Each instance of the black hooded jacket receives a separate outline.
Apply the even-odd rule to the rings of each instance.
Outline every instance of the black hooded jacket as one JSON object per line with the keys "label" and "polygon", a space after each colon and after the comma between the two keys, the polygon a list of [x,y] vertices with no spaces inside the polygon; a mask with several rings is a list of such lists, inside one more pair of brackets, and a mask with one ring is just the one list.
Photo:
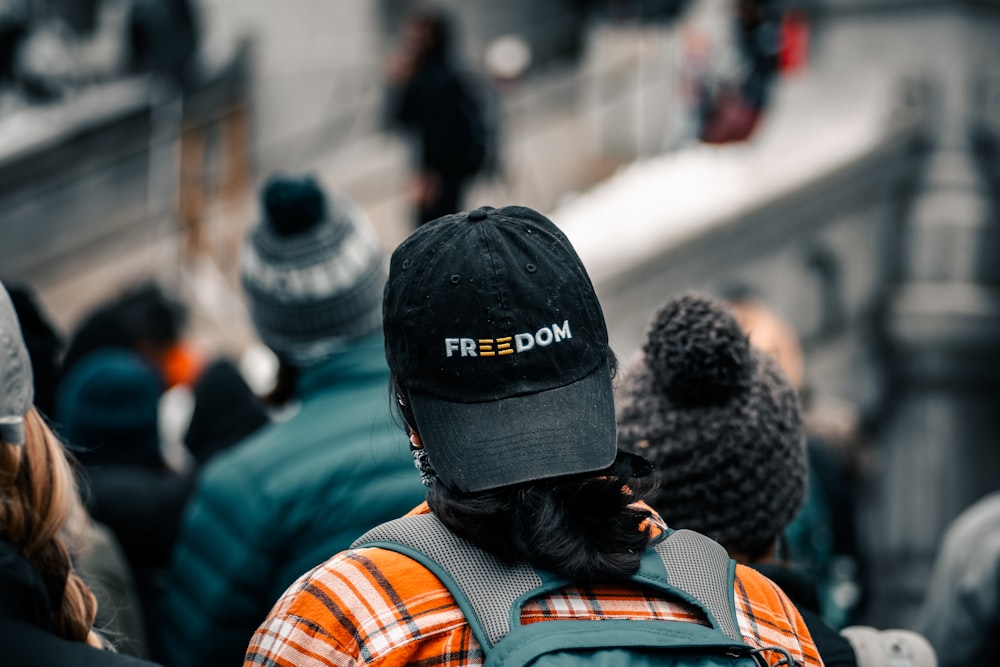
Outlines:
{"label": "black hooded jacket", "polygon": [[55,634],[52,626],[49,593],[44,578],[21,554],[5,541],[0,540],[0,647],[0,662],[6,667],[149,667],[155,667],[155,663],[112,652],[97,649],[86,644],[65,639]]}

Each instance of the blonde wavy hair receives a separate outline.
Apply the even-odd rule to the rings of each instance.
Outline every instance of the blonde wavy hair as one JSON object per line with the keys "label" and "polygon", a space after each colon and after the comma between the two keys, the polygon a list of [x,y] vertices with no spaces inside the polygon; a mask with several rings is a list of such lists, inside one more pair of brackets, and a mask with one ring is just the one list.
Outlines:
{"label": "blonde wavy hair", "polygon": [[63,638],[105,648],[105,641],[93,629],[97,608],[94,594],[73,570],[66,534],[68,523],[83,511],[70,462],[62,445],[35,409],[31,408],[25,419],[25,445],[0,444],[0,537],[20,552],[44,578],[52,604],[52,623],[56,633]]}

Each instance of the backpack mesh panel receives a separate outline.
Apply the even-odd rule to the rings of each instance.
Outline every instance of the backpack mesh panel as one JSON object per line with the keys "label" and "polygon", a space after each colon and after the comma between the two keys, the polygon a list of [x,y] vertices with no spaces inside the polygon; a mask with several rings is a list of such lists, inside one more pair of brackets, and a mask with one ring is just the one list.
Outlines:
{"label": "backpack mesh panel", "polygon": [[383,524],[371,530],[354,543],[354,548],[380,541],[390,541],[399,543],[422,552],[450,573],[465,595],[481,624],[491,645],[495,644],[511,630],[508,611],[518,597],[542,584],[541,578],[528,566],[522,565],[511,567],[452,533],[433,514],[407,516]]}
{"label": "backpack mesh panel", "polygon": [[664,562],[670,584],[703,603],[726,635],[735,640],[743,641],[734,619],[731,606],[733,591],[728,582],[729,556],[721,546],[708,538],[689,530],[679,530],[654,546]]}

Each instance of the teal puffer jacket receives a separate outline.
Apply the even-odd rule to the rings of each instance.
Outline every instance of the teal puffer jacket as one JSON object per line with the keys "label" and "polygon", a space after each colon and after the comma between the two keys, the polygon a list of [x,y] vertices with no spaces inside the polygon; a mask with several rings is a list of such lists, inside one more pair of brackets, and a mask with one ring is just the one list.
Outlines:
{"label": "teal puffer jacket", "polygon": [[203,472],[196,492],[186,511],[180,539],[175,551],[160,620],[162,650],[168,663],[180,667],[239,665],[253,632],[285,589],[303,574],[349,546],[353,540],[377,524],[404,514],[424,499],[424,491],[411,459],[404,431],[390,416],[389,375],[385,360],[381,333],[363,340],[303,374],[296,389],[302,406],[289,420],[270,425],[241,444],[213,458]]}

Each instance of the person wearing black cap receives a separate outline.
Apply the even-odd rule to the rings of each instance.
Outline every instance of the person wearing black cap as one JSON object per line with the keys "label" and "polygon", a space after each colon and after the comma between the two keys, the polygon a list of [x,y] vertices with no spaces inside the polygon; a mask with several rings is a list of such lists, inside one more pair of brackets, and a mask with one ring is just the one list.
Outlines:
{"label": "person wearing black cap", "polygon": [[245,440],[215,454],[201,470],[197,489],[189,504],[174,554],[160,628],[167,662],[180,667],[238,664],[250,636],[275,600],[299,574],[347,546],[370,527],[406,511],[422,498],[422,487],[412,474],[406,441],[393,421],[387,398],[389,379],[380,324],[386,262],[376,235],[360,208],[341,194],[326,193],[312,177],[275,176],[262,189],[263,220],[250,231],[241,258],[241,279],[257,336],[279,357],[288,417],[265,425]]}
{"label": "person wearing black cap", "polygon": [[[686,601],[637,586],[631,578],[649,559],[652,544],[668,543],[667,529],[630,484],[650,471],[643,458],[618,451],[612,383],[615,367],[602,310],[588,274],[568,240],[552,222],[532,209],[514,206],[445,216],[417,229],[392,255],[383,304],[385,352],[393,377],[394,392],[428,498],[401,521],[418,520],[412,537],[462,544],[460,564],[487,563],[482,589],[488,591],[514,566],[552,574],[562,585],[523,605],[521,621],[625,619],[652,623],[682,621],[688,629],[702,618]],[[383,664],[482,664],[486,647],[483,636],[433,570],[404,552],[369,544],[369,535],[306,574],[290,587],[252,638],[244,665]],[[793,659],[805,666],[821,664],[808,631],[786,597],[761,575],[738,566],[722,596],[736,620],[732,632],[772,664]],[[697,580],[703,571],[695,566],[684,573]]]}

